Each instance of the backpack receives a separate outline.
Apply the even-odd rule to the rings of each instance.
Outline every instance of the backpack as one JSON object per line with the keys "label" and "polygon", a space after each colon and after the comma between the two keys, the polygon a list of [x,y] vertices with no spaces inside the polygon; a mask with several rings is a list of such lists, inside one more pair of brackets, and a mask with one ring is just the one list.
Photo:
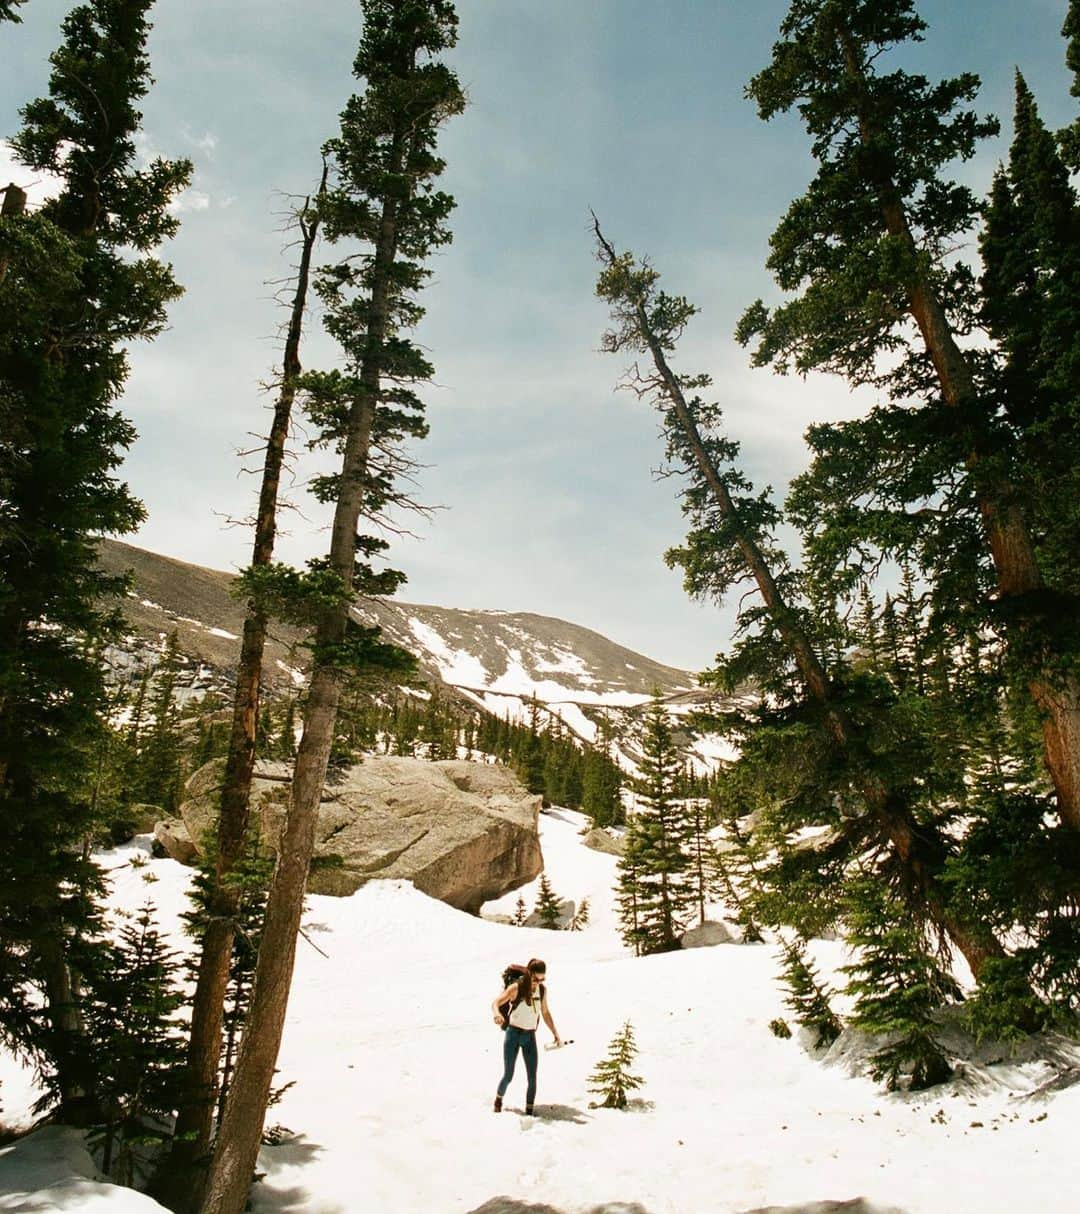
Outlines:
{"label": "backpack", "polygon": [[[504,969],[501,976],[502,986],[504,990],[519,980],[527,971],[527,967],[517,964],[511,964]],[[499,1027],[504,1031],[509,1027],[509,1018],[514,1009],[522,1002],[521,995],[516,995],[513,999],[509,999],[498,1005],[498,1010],[503,1019],[502,1023]],[[539,990],[542,998],[544,994],[544,983],[539,983]]]}

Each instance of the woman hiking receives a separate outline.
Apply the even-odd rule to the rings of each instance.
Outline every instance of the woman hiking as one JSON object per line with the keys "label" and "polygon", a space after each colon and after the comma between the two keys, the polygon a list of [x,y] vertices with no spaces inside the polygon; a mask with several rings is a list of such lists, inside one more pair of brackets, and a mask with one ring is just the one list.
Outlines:
{"label": "woman hiking", "polygon": [[[498,1086],[493,1108],[495,1112],[502,1112],[502,1099],[514,1075],[517,1055],[520,1050],[525,1062],[527,1081],[525,1115],[534,1116],[538,1056],[536,1038],[536,1032],[541,1016],[553,1035],[556,1047],[562,1044],[548,1008],[545,983],[546,965],[541,959],[531,959],[517,981],[512,983],[491,1003],[496,1024],[506,1027],[503,1051],[504,1073]],[[503,1014],[508,1003],[510,1007],[508,1016]]]}

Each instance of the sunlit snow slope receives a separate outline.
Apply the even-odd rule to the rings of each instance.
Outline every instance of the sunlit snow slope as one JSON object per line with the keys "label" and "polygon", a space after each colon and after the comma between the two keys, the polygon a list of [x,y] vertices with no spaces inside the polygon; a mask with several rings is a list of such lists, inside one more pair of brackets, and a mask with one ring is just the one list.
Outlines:
{"label": "sunlit snow slope", "polygon": [[[864,1198],[863,1211],[927,1214],[1006,1214],[1073,1211],[1079,1189],[1080,1088],[1030,1098],[1056,1072],[1046,1062],[970,1070],[968,1082],[915,1097],[885,1096],[870,1082],[808,1057],[797,1040],[775,1039],[766,1026],[783,1012],[769,947],[728,945],[640,959],[628,955],[615,934],[610,892],[615,860],[580,845],[581,817],[556,810],[540,818],[547,873],[557,894],[591,901],[592,923],[580,934],[523,929],[465,916],[403,884],[374,882],[348,899],[310,898],[282,1054],[280,1082],[296,1081],[270,1117],[296,1134],[287,1144],[263,1149],[254,1210],[314,1214],[686,1214]],[[547,960],[550,1004],[558,1029],[575,1043],[541,1055],[537,1119],[522,1116],[525,1078],[520,1067],[501,1115],[491,1111],[503,1040],[488,1011],[503,965],[535,955]],[[50,1175],[62,1188],[28,1197],[22,1160],[36,1149],[33,1137],[0,1155],[0,1210],[73,1210],[133,1214],[157,1208],[140,1196],[80,1180],[71,1141]],[[640,1049],[641,1103],[625,1112],[589,1108],[588,1075],[625,1019],[632,1021]],[[134,847],[112,853],[115,905],[136,907],[148,896],[159,905],[164,923],[175,930],[188,871],[164,859],[133,869]],[[5,1116],[13,1118],[19,1098],[10,1060],[4,1069]],[[821,942],[816,956],[827,970],[840,961],[840,945]],[[511,909],[517,893],[484,909],[489,915]],[[46,1184],[39,1147],[34,1186]]]}

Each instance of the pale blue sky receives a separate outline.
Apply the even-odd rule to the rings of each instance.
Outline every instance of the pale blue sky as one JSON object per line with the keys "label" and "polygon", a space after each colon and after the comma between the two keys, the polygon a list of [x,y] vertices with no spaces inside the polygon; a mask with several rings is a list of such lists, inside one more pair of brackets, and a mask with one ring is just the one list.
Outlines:
{"label": "pale blue sky", "polygon": [[[730,335],[742,308],[771,289],[764,267],[769,233],[811,172],[802,132],[794,118],[763,125],[743,97],[744,82],[765,63],[786,3],[776,0],[459,0],[460,44],[453,58],[471,104],[444,132],[445,186],[457,197],[453,245],[437,258],[421,335],[437,367],[437,385],[427,392],[431,437],[419,447],[422,501],[447,507],[393,547],[393,561],[410,576],[402,598],[451,606],[537,611],[583,623],[657,659],[697,670],[728,643],[732,610],[689,602],[661,554],[684,535],[672,482],[652,480],[661,455],[654,417],[627,395],[612,393],[621,365],[596,352],[606,313],[593,296],[595,270],[587,214],[592,206],[615,244],[651,255],[670,289],[689,295],[703,310],[684,345],[684,369],[710,370],[752,477],[781,489],[806,461],[801,435],[809,422],[849,415],[867,404],[830,380],[788,381],[750,370]],[[255,486],[234,455],[265,422],[258,386],[275,363],[277,313],[266,282],[287,273],[278,228],[284,193],[304,193],[316,180],[319,150],[354,83],[349,72],[360,25],[356,0],[158,0],[151,51],[157,84],[144,105],[148,148],[196,160],[196,178],[170,255],[188,294],[173,310],[170,332],[137,353],[124,407],[141,432],[125,470],[151,516],[135,543],[197,563],[226,568],[246,563],[249,538],[220,519],[248,512]],[[980,108],[1009,120],[1014,65],[1024,70],[1050,123],[1062,124],[1073,115],[1060,32],[1067,0],[923,0],[929,40],[906,58],[931,77],[975,69],[985,82]],[[0,137],[17,129],[17,106],[45,90],[48,55],[68,2],[28,0],[22,26],[0,26]],[[299,489],[281,555],[296,562],[324,550],[323,517]],[[1001,139],[961,172],[981,189],[1007,144]],[[303,361],[310,367],[332,362],[334,350],[314,324]]]}

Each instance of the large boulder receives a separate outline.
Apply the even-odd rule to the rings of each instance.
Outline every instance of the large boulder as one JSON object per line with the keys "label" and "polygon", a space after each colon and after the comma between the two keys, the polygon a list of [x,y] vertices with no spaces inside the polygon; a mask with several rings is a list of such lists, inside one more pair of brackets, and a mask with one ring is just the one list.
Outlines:
{"label": "large boulder", "polygon": [[584,845],[596,851],[621,857],[625,852],[625,835],[614,836],[605,829],[598,827],[593,827],[582,837]]}
{"label": "large boulder", "polygon": [[[423,892],[475,914],[483,904],[534,880],[543,867],[537,826],[542,797],[529,794],[514,774],[502,766],[454,760],[438,762],[388,756],[368,758],[361,764],[333,773],[324,789],[317,820],[315,850],[308,889],[315,893],[348,895],[370,879],[409,879]],[[289,766],[281,763],[260,763],[256,767],[251,806],[266,846],[275,850],[289,798]],[[188,798],[179,809],[190,836],[198,844],[215,823],[224,761],[218,760],[196,771],[187,784]]]}
{"label": "large boulder", "polygon": [[152,849],[155,853],[175,860],[183,864],[195,864],[199,853],[184,821],[178,818],[165,818],[154,824]]}

